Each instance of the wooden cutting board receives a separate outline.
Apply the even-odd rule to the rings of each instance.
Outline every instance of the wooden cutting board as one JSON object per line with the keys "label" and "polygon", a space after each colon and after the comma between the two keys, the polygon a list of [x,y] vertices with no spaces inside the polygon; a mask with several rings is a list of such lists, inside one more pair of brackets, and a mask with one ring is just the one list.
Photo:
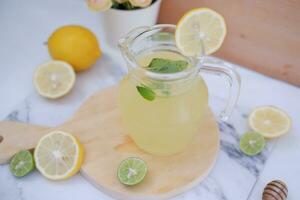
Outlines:
{"label": "wooden cutting board", "polygon": [[[207,111],[206,121],[193,142],[184,152],[173,156],[163,157],[159,157],[148,154],[139,149],[133,142],[121,125],[120,113],[117,104],[117,100],[118,88],[115,86],[97,93],[88,99],[71,119],[59,127],[53,128],[45,127],[14,122],[0,122],[0,164],[7,163],[10,158],[17,152],[22,149],[30,149],[34,148],[40,137],[54,130],[62,130],[76,135],[84,145],[86,151],[86,155],[84,163],[81,169],[81,173],[98,188],[104,192],[118,199],[133,200],[137,199],[144,200],[158,200],[168,198],[179,194],[193,187],[206,177],[212,168],[216,159],[219,148],[219,137],[218,126],[210,110]],[[117,168],[120,162],[130,156],[136,156],[143,159],[148,163],[149,171],[143,182],[135,186],[128,187],[121,184],[116,177]]]}
{"label": "wooden cutting board", "polygon": [[215,10],[224,16],[227,26],[227,35],[221,49],[215,55],[272,77],[283,80],[296,85],[300,86],[300,1],[298,0],[213,0],[164,0],[162,2],[159,19],[159,23],[177,23],[179,19],[184,13],[193,8],[204,7],[208,7]]}

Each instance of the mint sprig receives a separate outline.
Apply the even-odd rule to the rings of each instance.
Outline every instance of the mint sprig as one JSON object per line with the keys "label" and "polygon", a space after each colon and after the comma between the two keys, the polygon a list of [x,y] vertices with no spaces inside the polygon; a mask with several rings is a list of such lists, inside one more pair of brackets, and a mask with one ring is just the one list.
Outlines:
{"label": "mint sprig", "polygon": [[[188,62],[184,60],[172,60],[160,58],[154,58],[150,63],[147,68],[150,71],[160,73],[174,73],[179,72],[187,68],[188,66]],[[156,98],[156,93],[150,88],[146,86],[142,85],[143,86],[136,86],[137,90],[142,97],[147,100],[152,101]],[[170,93],[168,90],[164,90],[163,93],[167,95],[171,94]],[[161,86],[159,83],[158,86]]]}
{"label": "mint sprig", "polygon": [[143,86],[136,86],[137,90],[143,98],[147,100],[152,101],[155,99],[156,95],[154,91],[147,87]]}
{"label": "mint sprig", "polygon": [[188,67],[188,62],[184,60],[172,60],[160,58],[154,58],[150,63],[147,69],[153,72],[162,73],[174,73],[182,71]]}

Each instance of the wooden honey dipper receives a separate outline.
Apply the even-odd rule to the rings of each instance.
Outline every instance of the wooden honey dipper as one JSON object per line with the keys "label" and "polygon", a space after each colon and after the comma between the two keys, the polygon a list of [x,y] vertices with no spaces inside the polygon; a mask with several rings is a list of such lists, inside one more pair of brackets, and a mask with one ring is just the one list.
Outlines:
{"label": "wooden honey dipper", "polygon": [[264,189],[263,193],[262,200],[286,200],[288,194],[288,190],[286,184],[283,182],[279,180],[274,180],[270,182],[269,182]]}

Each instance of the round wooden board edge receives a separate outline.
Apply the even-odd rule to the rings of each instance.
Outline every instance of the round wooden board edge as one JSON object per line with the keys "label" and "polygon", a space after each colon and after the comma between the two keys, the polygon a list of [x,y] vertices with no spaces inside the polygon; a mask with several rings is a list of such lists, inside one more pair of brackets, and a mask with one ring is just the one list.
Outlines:
{"label": "round wooden board edge", "polygon": [[173,191],[163,194],[159,195],[155,195],[149,196],[151,195],[145,196],[138,195],[134,196],[125,196],[123,195],[121,196],[117,194],[113,191],[106,188],[102,187],[95,182],[92,178],[87,175],[82,171],[80,171],[80,174],[90,183],[95,187],[105,194],[117,200],[164,200],[178,196],[192,189],[205,179],[208,176],[215,165],[217,159],[220,146],[219,142],[218,145],[218,149],[213,162],[212,163],[211,167],[207,170],[207,172],[194,181],[184,187],[180,187],[182,188],[175,190],[177,191]]}
{"label": "round wooden board edge", "polygon": [[118,194],[114,191],[107,188],[101,186],[97,184],[95,180],[87,175],[83,170],[80,171],[81,175],[89,182],[95,187],[107,195],[118,200],[163,200],[178,196],[185,192],[189,191],[190,190],[196,186],[206,178],[210,173],[215,165],[216,162],[219,154],[220,148],[220,132],[218,126],[219,128],[217,121],[210,108],[209,109],[210,111],[213,116],[213,118],[215,125],[217,134],[218,138],[217,136],[218,141],[215,155],[212,163],[211,164],[210,168],[207,169],[206,173],[201,176],[200,176],[192,182],[183,187],[177,189],[166,193],[165,194],[153,195],[142,196],[142,195],[129,196],[129,195],[125,196],[124,194]]}

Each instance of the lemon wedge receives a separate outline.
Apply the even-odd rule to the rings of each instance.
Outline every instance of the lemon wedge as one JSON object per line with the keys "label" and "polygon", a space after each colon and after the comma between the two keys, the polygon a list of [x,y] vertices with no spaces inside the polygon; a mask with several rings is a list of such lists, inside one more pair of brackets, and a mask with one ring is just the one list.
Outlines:
{"label": "lemon wedge", "polygon": [[47,178],[53,180],[59,180],[66,179],[72,176],[77,173],[80,169],[81,165],[83,161],[84,153],[84,149],[81,143],[73,136],[71,134],[60,131],[54,131],[42,137],[39,142],[34,152],[34,156],[36,164],[36,168]]}
{"label": "lemon wedge", "polygon": [[287,133],[288,133],[291,128],[291,123],[292,125],[291,119],[288,114],[280,109],[273,106],[263,106],[254,109],[249,116],[248,121],[249,121],[249,125],[254,131],[259,133],[265,137],[265,138],[269,138],[269,139],[278,137]]}
{"label": "lemon wedge", "polygon": [[226,25],[223,17],[215,11],[208,8],[196,8],[186,13],[178,22],[175,34],[175,39],[177,47],[181,50],[184,55],[189,56],[199,56],[204,54],[208,55],[213,53],[217,51],[221,46],[226,35]]}
{"label": "lemon wedge", "polygon": [[76,76],[74,71],[71,65],[66,62],[62,61],[49,61],[39,66],[35,72],[34,77],[34,84],[36,89],[41,96],[48,98],[54,99],[59,98],[67,94],[73,87],[75,82]]}

